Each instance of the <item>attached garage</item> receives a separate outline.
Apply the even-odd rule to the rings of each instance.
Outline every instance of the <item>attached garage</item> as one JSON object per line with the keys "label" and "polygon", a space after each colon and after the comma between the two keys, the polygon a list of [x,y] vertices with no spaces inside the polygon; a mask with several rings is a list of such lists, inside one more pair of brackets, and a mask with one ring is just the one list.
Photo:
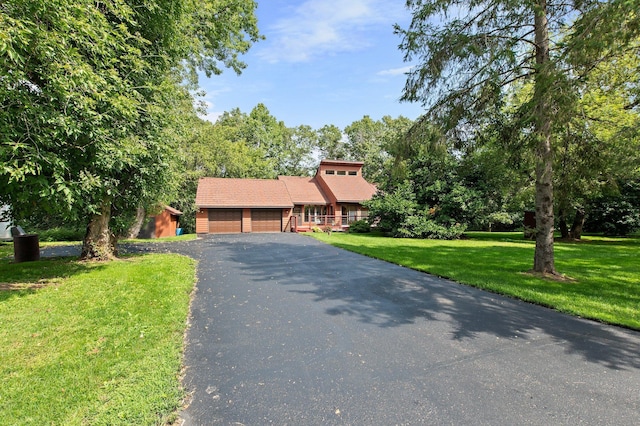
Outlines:
{"label": "attached garage", "polygon": [[242,232],[242,209],[208,209],[208,233],[238,233]]}
{"label": "attached garage", "polygon": [[280,180],[258,179],[212,178],[201,178],[199,182],[196,197],[196,204],[198,208],[196,215],[196,230],[197,234],[272,232],[282,232],[293,206],[290,195],[284,182]]}
{"label": "attached garage", "polygon": [[282,232],[282,209],[252,209],[251,214],[251,226],[252,232]]}

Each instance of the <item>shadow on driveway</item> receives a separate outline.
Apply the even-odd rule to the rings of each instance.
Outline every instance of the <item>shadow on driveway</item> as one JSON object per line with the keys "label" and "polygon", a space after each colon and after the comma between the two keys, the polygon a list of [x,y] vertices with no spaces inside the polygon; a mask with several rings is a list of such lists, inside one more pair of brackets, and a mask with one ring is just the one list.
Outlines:
{"label": "shadow on driveway", "polygon": [[[448,322],[454,330],[450,337],[455,340],[472,339],[483,333],[506,339],[529,339],[534,331],[536,336],[541,332],[564,345],[567,353],[579,354],[584,360],[614,369],[640,368],[640,333],[570,316],[553,310],[494,294],[333,247],[304,236],[271,234],[267,236],[250,235],[215,237],[202,241],[204,245],[214,244],[227,261],[235,262],[254,281],[275,282],[293,288],[289,291],[311,295],[315,302],[330,301],[337,302],[325,311],[331,316],[347,315],[367,324],[374,324],[380,327],[397,327],[423,320]],[[295,289],[300,285],[311,286],[308,290]]]}

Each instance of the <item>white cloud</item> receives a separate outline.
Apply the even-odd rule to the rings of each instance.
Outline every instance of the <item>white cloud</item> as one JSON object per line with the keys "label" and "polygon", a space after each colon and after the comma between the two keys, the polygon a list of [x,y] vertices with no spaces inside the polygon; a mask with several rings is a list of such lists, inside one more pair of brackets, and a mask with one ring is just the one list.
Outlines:
{"label": "white cloud", "polygon": [[224,112],[207,112],[207,114],[205,115],[201,115],[200,118],[202,118],[204,120],[211,121],[209,122],[215,123],[218,119],[218,118],[224,114]]}
{"label": "white cloud", "polygon": [[405,66],[405,67],[389,69],[380,71],[375,75],[382,76],[392,76],[403,75],[409,72],[414,67],[412,66]]}
{"label": "white cloud", "polygon": [[402,10],[402,2],[391,0],[308,0],[293,10],[293,14],[282,18],[265,31],[268,45],[258,54],[270,62],[303,62],[322,55],[359,50],[372,44],[371,33],[376,26],[382,26],[391,33],[391,26]]}
{"label": "white cloud", "polygon": [[211,121],[209,122],[215,123],[219,117],[223,114],[223,112],[211,111],[212,108],[215,108],[215,105],[209,101],[201,98],[198,102],[205,113],[203,114],[198,114],[198,116],[204,120]]}

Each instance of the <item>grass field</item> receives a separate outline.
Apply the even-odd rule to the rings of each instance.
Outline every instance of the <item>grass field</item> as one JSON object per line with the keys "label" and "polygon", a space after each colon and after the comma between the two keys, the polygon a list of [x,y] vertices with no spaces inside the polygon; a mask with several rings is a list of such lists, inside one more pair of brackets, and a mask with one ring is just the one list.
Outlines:
{"label": "grass field", "polygon": [[443,277],[449,278],[458,282],[556,309],[573,315],[640,330],[640,238],[628,238],[583,237],[583,241],[574,243],[556,242],[555,247],[556,269],[567,276],[567,280],[557,281],[535,277],[525,272],[532,268],[535,242],[523,240],[521,233],[494,233],[468,232],[468,239],[451,241],[384,238],[376,234],[316,233],[311,235],[320,240],[345,249]]}
{"label": "grass field", "polygon": [[125,425],[146,425],[163,424],[173,419],[185,396],[179,382],[185,329],[190,296],[195,280],[195,262],[180,255],[155,254],[126,258],[106,263],[80,262],[71,258],[44,259],[37,262],[11,264],[7,256],[13,252],[11,244],[1,244],[0,249],[0,373],[4,381],[0,389],[0,416],[4,424]]}

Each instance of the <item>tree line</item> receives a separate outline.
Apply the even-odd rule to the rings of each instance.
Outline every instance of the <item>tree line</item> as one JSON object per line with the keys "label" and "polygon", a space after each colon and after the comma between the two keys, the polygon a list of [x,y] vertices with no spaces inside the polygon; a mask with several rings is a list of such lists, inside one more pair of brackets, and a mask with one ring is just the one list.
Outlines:
{"label": "tree line", "polygon": [[[466,230],[507,230],[522,229],[524,212],[535,210],[534,159],[524,139],[526,135],[513,129],[517,104],[530,88],[523,86],[498,118],[468,133],[464,144],[434,123],[388,116],[376,121],[367,115],[342,129],[334,125],[325,125],[317,130],[305,125],[290,128],[271,114],[265,105],[259,104],[247,114],[237,109],[225,113],[214,123],[194,118],[192,137],[183,145],[181,155],[185,162],[181,195],[173,205],[188,213],[182,224],[193,232],[195,212],[194,197],[199,177],[275,178],[279,175],[312,175],[322,158],[364,161],[363,176],[378,186],[380,192],[368,206],[378,220],[378,228],[397,237],[457,238]],[[554,168],[562,172],[555,175],[556,206],[562,237],[579,239],[584,225],[588,231],[624,236],[640,227],[640,141],[634,129],[640,124],[638,111],[625,107],[631,98],[631,92],[594,101],[602,89],[599,83],[583,93],[583,103],[588,104],[601,126],[590,126],[591,138],[589,145],[577,138],[566,140],[555,158]],[[576,123],[576,127],[584,129],[586,123]]]}

